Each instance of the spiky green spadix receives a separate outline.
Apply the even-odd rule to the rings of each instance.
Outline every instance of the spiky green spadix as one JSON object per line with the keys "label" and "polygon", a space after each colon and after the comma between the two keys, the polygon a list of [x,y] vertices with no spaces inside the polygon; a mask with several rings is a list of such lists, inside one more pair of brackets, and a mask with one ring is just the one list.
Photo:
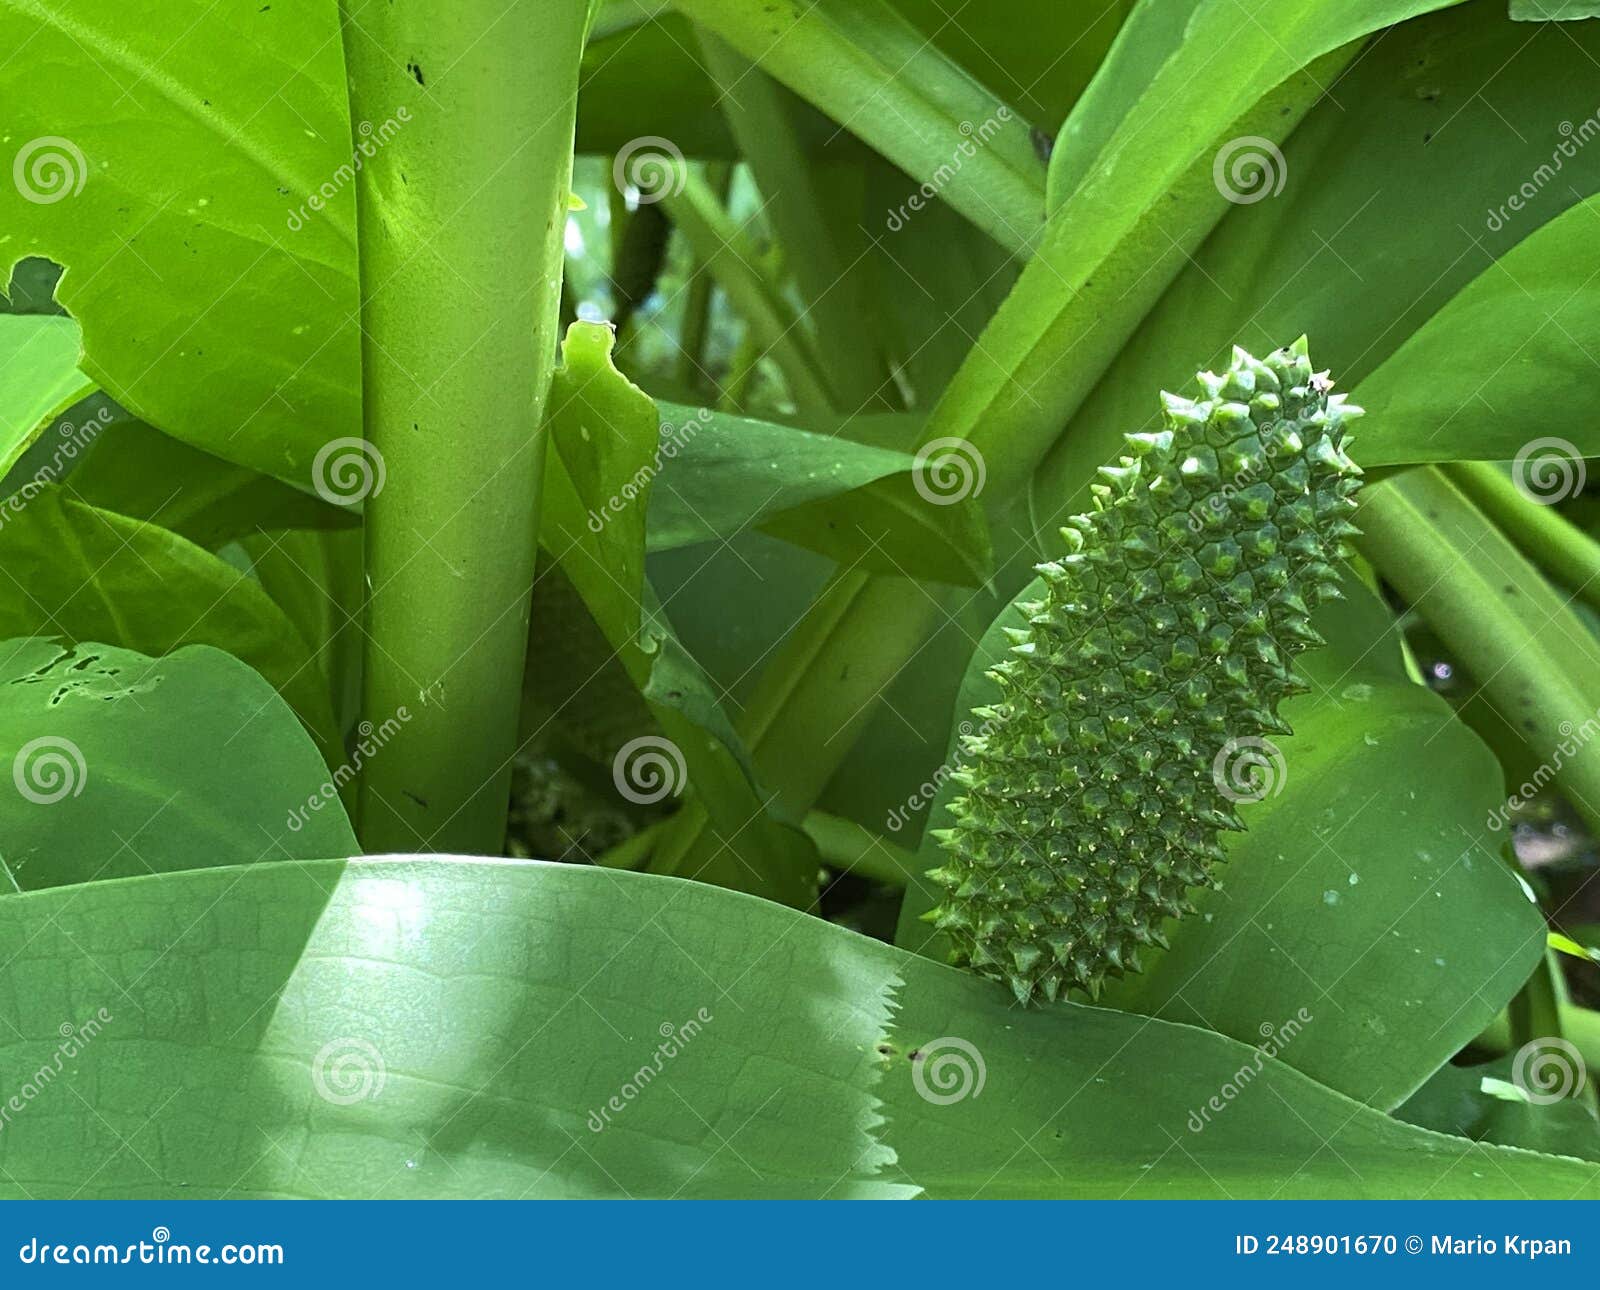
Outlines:
{"label": "spiky green spadix", "polygon": [[1238,348],[1224,374],[1200,373],[1198,402],[1163,394],[1164,430],[1128,437],[1130,452],[1094,488],[1095,513],[1076,517],[1062,531],[1067,553],[1041,566],[1044,598],[1021,606],[1029,625],[1012,631],[1011,654],[990,673],[1002,696],[993,706],[975,710],[979,732],[964,739],[953,827],[937,834],[949,856],[930,876],[945,892],[929,919],[954,943],[953,961],[1008,983],[1022,1002],[1079,989],[1096,998],[1105,979],[1137,971],[1141,947],[1164,944],[1162,920],[1192,912],[1188,889],[1213,885],[1221,830],[1239,828],[1240,778],[1225,772],[1231,752],[1288,729],[1277,714],[1280,700],[1305,688],[1290,669],[1291,656],[1320,641],[1308,619],[1315,604],[1338,595],[1336,563],[1344,556],[1360,471],[1346,455],[1343,423],[1361,414],[1312,369],[1303,340],[1260,361]]}

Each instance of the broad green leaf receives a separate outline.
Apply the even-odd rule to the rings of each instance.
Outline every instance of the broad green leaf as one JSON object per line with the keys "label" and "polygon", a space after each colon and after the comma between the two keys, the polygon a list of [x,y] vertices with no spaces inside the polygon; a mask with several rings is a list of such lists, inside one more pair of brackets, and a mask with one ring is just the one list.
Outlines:
{"label": "broad green leaf", "polygon": [[649,500],[648,543],[652,553],[730,536],[808,502],[839,495],[892,474],[909,472],[913,460],[909,454],[768,422],[658,401],[661,420],[659,466]]}
{"label": "broad green leaf", "polygon": [[[1590,1164],[1417,1131],[1326,1087],[1257,1048],[1193,1028],[1078,1004],[1021,1014],[1005,989],[944,968],[907,966],[888,1057],[892,1072],[878,1089],[900,1172],[921,1183],[928,1198],[1229,1199],[1532,1197],[1584,1195],[1600,1178]],[[977,1068],[954,1040],[970,1042],[984,1061],[982,1091],[942,1106],[919,1091],[911,1075],[913,1053],[929,1064],[922,1084],[938,1097],[977,1087],[963,1072]]]}
{"label": "broad green leaf", "polygon": [[93,391],[94,383],[79,370],[79,329],[72,319],[56,316],[16,316],[0,314],[0,478],[8,472],[39,432],[57,416]]}
{"label": "broad green leaf", "polygon": [[19,888],[26,890],[195,868],[317,858],[356,851],[357,843],[323,759],[288,707],[257,673],[231,656],[208,646],[188,646],[159,659],[129,650],[88,643],[69,648],[39,637],[0,642],[0,749],[11,759],[12,781],[0,793],[0,826],[5,862]]}
{"label": "broad green leaf", "polygon": [[350,528],[359,524],[359,508],[336,505],[278,480],[197,449],[135,420],[125,418],[113,421],[97,434],[92,446],[71,476],[71,490],[76,497],[97,507],[160,526],[211,551],[261,530]]}
{"label": "broad green leaf", "polygon": [[[1600,1196],[1592,1166],[1433,1134],[1388,1119],[1216,1035],[1094,1008],[1019,1015],[983,983],[796,912],[699,884],[581,867],[441,858],[247,866],[103,883],[0,899],[0,943],[21,948],[0,971],[0,1086],[27,1097],[0,1133],[0,1191],[7,1195],[470,1197],[1056,1195]],[[65,1024],[78,1028],[58,1078],[38,1085],[29,1078],[62,1048]],[[1227,1087],[1231,1104],[1195,1133],[1188,1118]],[[983,1065],[983,1086],[958,1078],[963,1042]]]}
{"label": "broad green leaf", "polygon": [[[17,54],[0,65],[0,98],[8,104],[4,172],[19,181],[0,185],[0,279],[25,255],[43,255],[67,267],[56,296],[83,328],[83,371],[141,419],[237,463],[271,474],[307,478],[317,449],[359,421],[352,140],[334,3],[221,6],[201,0],[0,0],[0,47]],[[396,118],[360,135],[369,147],[403,124]]]}
{"label": "broad green leaf", "polygon": [[[1066,510],[1078,508],[1097,467],[1117,455],[1122,435],[1156,420],[1151,391],[1186,387],[1197,367],[1221,360],[1232,344],[1269,347],[1307,333],[1316,361],[1370,413],[1356,432],[1354,455],[1364,462],[1391,434],[1384,408],[1369,398],[1364,383],[1465,288],[1500,291],[1491,265],[1523,241],[1531,255],[1534,231],[1600,188],[1600,148],[1563,133],[1563,121],[1579,132],[1594,113],[1593,67],[1600,54],[1600,27],[1587,23],[1539,28],[1515,24],[1493,3],[1454,7],[1399,26],[1371,47],[1283,145],[1286,178],[1281,195],[1233,208],[1141,325],[1065,432],[1035,481],[1040,527],[1048,532]],[[1539,354],[1553,356],[1553,389],[1563,389],[1575,362],[1554,324],[1537,331],[1537,309],[1507,283],[1502,293],[1516,337],[1479,362],[1469,383],[1422,372],[1423,383],[1437,380],[1451,422],[1437,442],[1488,421],[1486,380],[1497,373],[1518,383],[1529,349],[1517,344],[1531,332]],[[1594,289],[1586,268],[1573,274],[1566,297],[1536,291],[1569,327],[1577,304]],[[1570,407],[1551,405],[1546,411],[1519,405],[1516,420],[1568,420]],[[1569,232],[1581,237],[1581,215]]]}
{"label": "broad green leaf", "polygon": [[1021,252],[1031,244],[1042,224],[1045,167],[1030,145],[1028,124],[1013,109],[954,62],[884,0],[822,0],[804,5],[794,0],[754,7],[735,0],[676,0],[679,11],[711,31],[857,135],[1010,250]]}
{"label": "broad green leaf", "polygon": [[58,486],[46,486],[0,526],[0,637],[59,636],[67,643],[101,642],[160,656],[187,644],[208,644],[234,655],[260,673],[289,703],[313,733],[331,766],[344,759],[325,690],[302,638],[258,583],[222,560],[167,530],[72,500]]}
{"label": "broad green leaf", "polygon": [[1555,435],[1576,446],[1583,456],[1600,456],[1600,430],[1580,411],[1600,369],[1600,262],[1589,268],[1600,227],[1600,199],[1591,197],[1561,213],[1496,260],[1419,328],[1360,385],[1354,397],[1370,414],[1371,435],[1357,437],[1354,454],[1365,464],[1384,465],[1445,460],[1515,458],[1532,439]]}
{"label": "broad green leaf", "polygon": [[[1544,948],[1544,921],[1497,854],[1498,840],[1482,823],[1505,794],[1497,762],[1475,736],[1454,721],[1445,702],[1404,675],[1389,615],[1370,592],[1347,580],[1347,599],[1319,610],[1315,622],[1330,644],[1303,656],[1297,665],[1313,690],[1283,707],[1294,736],[1275,737],[1264,799],[1239,805],[1248,831],[1223,837],[1229,861],[1219,869],[1220,889],[1195,893],[1196,914],[1164,926],[1172,948],[1145,956],[1145,972],[1109,986],[1102,1000],[1111,1006],[1214,1030],[1248,1044],[1267,1044],[1288,1023],[1296,1033],[1272,1048],[1283,1062],[1359,1100],[1387,1110],[1401,1102],[1488,1024],[1528,977]],[[985,674],[1010,646],[1003,629],[1025,623],[1014,602],[993,624],[974,656],[957,703],[957,723],[977,724],[971,709],[994,702],[999,692]],[[918,916],[934,903],[929,883],[909,887],[898,939],[907,947],[943,958],[948,948]],[[945,780],[929,818],[930,830],[948,824],[947,803],[961,789]],[[924,835],[923,870],[938,864],[940,846]],[[1416,767],[1430,766],[1428,791],[1415,787]],[[1042,584],[1032,584],[1018,599],[1037,599]]]}
{"label": "broad green leaf", "polygon": [[[903,444],[916,419],[901,414],[841,419],[838,431],[828,436],[767,422],[660,402],[662,442],[653,464],[647,541],[652,552],[736,534],[753,525],[848,565],[954,583],[979,581],[985,574],[988,533],[977,498],[971,493],[945,498],[928,485],[931,501],[913,483],[928,468],[910,454],[846,438],[857,425],[865,435],[896,435]],[[637,490],[635,483],[624,483],[625,499]]]}

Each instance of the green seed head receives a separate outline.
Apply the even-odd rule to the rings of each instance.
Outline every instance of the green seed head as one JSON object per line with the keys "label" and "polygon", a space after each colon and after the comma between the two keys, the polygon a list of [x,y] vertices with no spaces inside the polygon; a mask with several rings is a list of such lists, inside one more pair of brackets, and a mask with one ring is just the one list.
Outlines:
{"label": "green seed head", "polygon": [[1243,827],[1233,807],[1242,798],[1234,750],[1257,750],[1252,770],[1273,769],[1258,756],[1266,734],[1288,732],[1276,712],[1283,697],[1304,690],[1290,668],[1292,656],[1320,640],[1308,621],[1311,608],[1338,595],[1336,564],[1345,555],[1360,470],[1346,455],[1345,423],[1361,414],[1311,368],[1304,339],[1259,361],[1237,347],[1225,373],[1200,373],[1198,401],[1163,394],[1164,430],[1128,437],[1129,452],[1093,486],[1095,512],[1070,520],[1061,557],[1039,566],[1045,594],[1022,607],[1028,626],[1012,632],[1011,655],[990,673],[1002,693],[962,748],[961,795],[950,804],[955,825],[937,835],[949,855],[929,876],[945,893],[928,918],[954,943],[953,961],[1010,984],[1020,1002],[1057,998],[1074,988],[1097,997],[1105,979],[1137,971],[1142,947],[1163,944],[1162,922],[1189,912],[1188,889],[1213,885],[1221,830]]}

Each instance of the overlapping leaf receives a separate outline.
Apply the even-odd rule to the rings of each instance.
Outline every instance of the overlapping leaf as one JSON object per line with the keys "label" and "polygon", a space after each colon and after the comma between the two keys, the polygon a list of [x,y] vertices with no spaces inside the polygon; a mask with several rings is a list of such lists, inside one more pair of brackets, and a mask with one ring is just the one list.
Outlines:
{"label": "overlapping leaf", "polygon": [[0,255],[0,278],[22,254],[44,255],[66,266],[57,297],[84,328],[84,371],[140,418],[222,457],[264,472],[308,479],[317,448],[359,422],[352,144],[335,4],[259,5],[243,13],[202,0],[7,0],[0,4],[0,47],[21,52],[0,67],[0,94],[10,106],[6,162],[27,182],[0,185],[0,216],[12,238]]}
{"label": "overlapping leaf", "polygon": [[[444,859],[252,866],[102,883],[0,899],[0,943],[19,947],[3,970],[0,1085],[27,1097],[0,1135],[0,1190],[9,1195],[482,1197],[783,1195],[788,1196],[1453,1196],[1596,1195],[1593,1166],[1429,1133],[1391,1120],[1270,1061],[1197,1132],[1188,1117],[1255,1060],[1250,1048],[1195,1029],[1077,1005],[1021,1017],[978,981],[790,910],[699,884],[578,867]],[[40,1085],[31,1076],[61,1052],[65,1025],[79,1028],[57,1077]]]}
{"label": "overlapping leaf", "polygon": [[310,738],[271,686],[235,658],[208,646],[188,646],[158,660],[130,650],[88,643],[69,648],[39,637],[0,643],[0,750],[11,757],[12,782],[0,787],[0,854],[19,888],[28,890],[193,868],[310,858],[355,851],[356,842],[333,780]]}

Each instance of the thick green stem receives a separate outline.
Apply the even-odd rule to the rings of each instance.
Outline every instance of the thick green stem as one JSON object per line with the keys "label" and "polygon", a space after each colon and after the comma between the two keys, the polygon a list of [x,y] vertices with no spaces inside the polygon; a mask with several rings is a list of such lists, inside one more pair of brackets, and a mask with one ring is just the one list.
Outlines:
{"label": "thick green stem", "polygon": [[1600,741],[1588,737],[1585,724],[1595,716],[1597,651],[1593,639],[1566,603],[1512,544],[1438,469],[1421,467],[1366,488],[1356,522],[1363,532],[1358,548],[1463,661],[1503,723],[1542,768],[1539,783],[1553,781],[1592,827],[1600,828]]}
{"label": "thick green stem", "polygon": [[1600,544],[1563,517],[1553,505],[1544,505],[1523,495],[1509,477],[1494,465],[1483,462],[1459,462],[1443,467],[1448,475],[1526,554],[1556,580],[1593,607],[1600,609]]}
{"label": "thick green stem", "polygon": [[589,8],[585,0],[342,0],[343,32],[357,142],[366,137],[362,124],[406,114],[406,124],[364,158],[358,192],[365,439],[387,478],[366,500],[367,633],[363,718],[378,726],[405,709],[404,731],[363,767],[360,834],[367,851],[439,850],[497,854],[502,845],[527,634],[543,451],[540,423],[554,356],[579,66]]}

